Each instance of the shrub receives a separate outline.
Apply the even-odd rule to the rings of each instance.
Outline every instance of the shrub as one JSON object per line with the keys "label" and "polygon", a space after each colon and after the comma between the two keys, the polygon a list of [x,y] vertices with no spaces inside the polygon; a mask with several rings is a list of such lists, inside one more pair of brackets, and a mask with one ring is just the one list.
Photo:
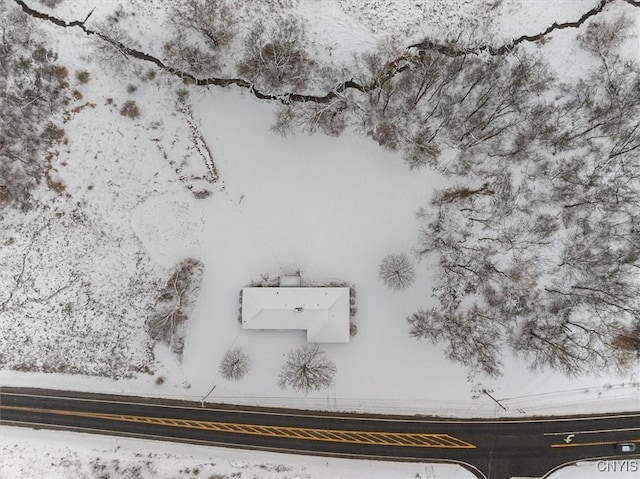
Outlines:
{"label": "shrub", "polygon": [[90,80],[90,73],[85,70],[81,70],[76,72],[76,78],[80,83],[85,84]]}
{"label": "shrub", "polygon": [[40,3],[50,8],[54,8],[58,5],[64,1],[65,0],[40,0]]}
{"label": "shrub", "polygon": [[68,70],[65,66],[61,65],[54,65],[51,70],[52,73],[55,78],[61,83],[65,81],[69,74]]}
{"label": "shrub", "polygon": [[189,92],[186,88],[182,88],[176,91],[176,100],[179,104],[183,105],[186,105],[189,99]]}
{"label": "shrub", "polygon": [[354,322],[350,322],[349,329],[349,333],[352,337],[356,335],[358,331],[358,327],[357,326]]}
{"label": "shrub", "polygon": [[121,109],[120,112],[121,115],[133,119],[140,117],[140,110],[134,100],[127,100]]}
{"label": "shrub", "polygon": [[52,123],[49,123],[46,127],[43,133],[43,138],[51,142],[61,142],[65,137],[65,130],[56,126]]}

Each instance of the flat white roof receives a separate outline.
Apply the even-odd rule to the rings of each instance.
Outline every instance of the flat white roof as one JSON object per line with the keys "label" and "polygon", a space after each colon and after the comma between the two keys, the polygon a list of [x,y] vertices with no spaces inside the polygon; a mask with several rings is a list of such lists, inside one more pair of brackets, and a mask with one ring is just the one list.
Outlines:
{"label": "flat white roof", "polygon": [[242,324],[244,329],[307,330],[307,340],[311,342],[330,343],[349,342],[350,296],[348,287],[337,288],[311,287],[254,287],[243,289],[242,302]]}

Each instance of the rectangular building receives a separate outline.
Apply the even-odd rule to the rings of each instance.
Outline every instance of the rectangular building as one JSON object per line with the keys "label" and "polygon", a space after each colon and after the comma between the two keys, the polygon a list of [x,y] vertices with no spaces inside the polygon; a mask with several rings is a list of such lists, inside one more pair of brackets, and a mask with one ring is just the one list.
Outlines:
{"label": "rectangular building", "polygon": [[350,289],[345,287],[249,287],[243,289],[242,302],[242,325],[244,329],[257,330],[307,330],[307,342],[322,343],[338,343],[349,342],[350,302]]}

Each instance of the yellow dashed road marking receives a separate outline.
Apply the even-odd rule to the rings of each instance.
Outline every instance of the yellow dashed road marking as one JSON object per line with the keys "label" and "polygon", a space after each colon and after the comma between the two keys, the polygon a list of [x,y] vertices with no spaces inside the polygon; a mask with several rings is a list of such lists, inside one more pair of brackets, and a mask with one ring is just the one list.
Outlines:
{"label": "yellow dashed road marking", "polygon": [[230,433],[304,440],[358,444],[432,448],[465,449],[475,449],[475,445],[446,434],[399,433],[389,432],[363,432],[351,430],[323,429],[219,422],[188,419],[152,417],[76,411],[58,410],[12,406],[0,406],[0,409],[102,419],[107,420],[150,424],[154,425],[196,429]]}

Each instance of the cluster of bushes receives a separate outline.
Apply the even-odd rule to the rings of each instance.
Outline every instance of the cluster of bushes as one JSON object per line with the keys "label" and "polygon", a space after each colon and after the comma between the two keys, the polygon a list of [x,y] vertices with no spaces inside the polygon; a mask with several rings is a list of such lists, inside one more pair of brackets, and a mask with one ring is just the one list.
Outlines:
{"label": "cluster of bushes", "polygon": [[204,266],[200,260],[189,258],[184,260],[176,267],[163,288],[159,291],[154,313],[148,321],[148,327],[149,333],[153,339],[168,344],[176,354],[181,355],[184,347],[185,331],[186,322],[195,304],[204,270]]}
{"label": "cluster of bushes", "polygon": [[67,68],[57,62],[57,54],[46,46],[40,33],[27,16],[12,5],[3,3],[0,7],[0,21],[3,33],[0,39],[0,131],[0,206],[11,206],[26,210],[34,205],[32,194],[35,187],[41,183],[45,174],[45,164],[44,151],[52,141],[60,141],[59,132],[63,131],[56,123],[55,118],[69,102],[69,73]]}

